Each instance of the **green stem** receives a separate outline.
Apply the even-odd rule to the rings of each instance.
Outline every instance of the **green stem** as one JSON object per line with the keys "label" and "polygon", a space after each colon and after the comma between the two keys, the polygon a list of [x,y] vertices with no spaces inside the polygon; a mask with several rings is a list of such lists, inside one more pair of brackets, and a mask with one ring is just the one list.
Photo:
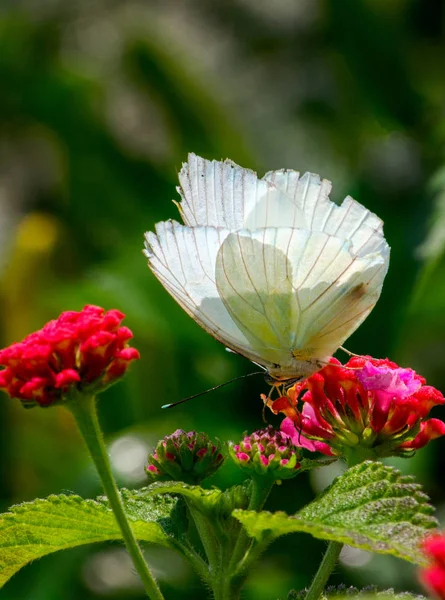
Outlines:
{"label": "green stem", "polygon": [[[252,487],[249,505],[247,510],[259,512],[262,509],[266,500],[269,495],[275,481],[268,481],[264,479],[252,479],[251,482]],[[238,563],[242,561],[251,544],[252,541],[249,537],[244,527],[240,531],[233,553],[229,568],[230,573],[237,571]]]}
{"label": "green stem", "polygon": [[321,595],[332,572],[335,566],[343,545],[342,543],[330,541],[328,545],[327,549],[319,568],[313,580],[305,598],[305,600],[318,600]]}
{"label": "green stem", "polygon": [[209,565],[214,567],[217,563],[219,555],[218,543],[216,539],[209,520],[196,509],[191,502],[186,501],[189,512],[194,522],[205,551]]}
{"label": "green stem", "polygon": [[233,580],[242,582],[246,577],[247,572],[253,564],[257,561],[260,556],[265,550],[269,544],[273,541],[273,536],[269,534],[265,534],[261,542],[254,541],[248,551],[245,555],[241,562],[239,562],[237,567],[233,575]]}
{"label": "green stem", "polygon": [[[252,542],[243,527],[239,532],[235,546],[232,551],[231,543],[227,544],[222,543],[220,547],[219,561],[216,565],[216,570],[210,562],[211,585],[215,600],[238,600],[240,597],[241,588],[246,576],[244,571],[242,575],[237,574],[234,578],[239,562],[243,560],[249,552]],[[251,485],[251,492],[248,510],[257,511],[261,510],[272,488],[274,482],[262,480],[252,480]]]}
{"label": "green stem", "polygon": [[190,545],[186,545],[179,543],[177,541],[173,543],[176,550],[181,555],[187,560],[198,575],[209,587],[210,584],[210,578],[208,564]]}
{"label": "green stem", "polygon": [[108,456],[104,442],[97,415],[95,397],[78,393],[65,404],[73,415],[79,430],[85,441],[100,478],[111,508],[121,531],[127,549],[135,567],[143,583],[148,597],[153,600],[165,600],[146,562],[126,516],[122,500],[112,473]]}
{"label": "green stem", "polygon": [[221,578],[221,585],[217,586],[213,591],[214,596],[214,600],[239,600],[240,596],[240,590],[234,590],[231,585],[230,578]]}
{"label": "green stem", "polygon": [[348,468],[359,464],[367,460],[375,460],[375,455],[371,449],[357,447],[351,448],[345,451],[345,459],[347,463]]}
{"label": "green stem", "polygon": [[211,585],[214,596],[214,600],[239,600],[241,591],[242,584],[244,580],[239,580],[235,584],[230,567],[231,544],[221,544],[220,565],[214,572],[214,576]]}
{"label": "green stem", "polygon": [[[343,546],[342,543],[331,541],[328,545],[327,549],[319,568],[313,580],[306,596],[304,600],[318,600],[335,566]],[[360,463],[370,457],[358,450],[356,451],[351,451],[346,457],[348,468]]]}

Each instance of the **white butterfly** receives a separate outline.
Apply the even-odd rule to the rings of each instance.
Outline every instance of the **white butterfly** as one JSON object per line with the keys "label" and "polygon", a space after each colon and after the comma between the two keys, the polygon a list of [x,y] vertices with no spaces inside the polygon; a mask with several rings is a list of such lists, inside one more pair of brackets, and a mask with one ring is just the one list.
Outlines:
{"label": "white butterfly", "polygon": [[382,220],[348,196],[339,207],[328,198],[332,183],[309,172],[301,177],[297,171],[283,170],[269,172],[260,180],[253,171],[242,168],[230,161],[208,161],[190,153],[179,174],[181,202],[178,206],[185,225],[172,220],[156,224],[156,233],[146,232],[145,253],[149,267],[173,297],[195,321],[218,340],[234,351],[263,366],[274,380],[281,381],[306,377],[318,370],[363,321],[377,302],[389,263],[389,248],[383,235]]}

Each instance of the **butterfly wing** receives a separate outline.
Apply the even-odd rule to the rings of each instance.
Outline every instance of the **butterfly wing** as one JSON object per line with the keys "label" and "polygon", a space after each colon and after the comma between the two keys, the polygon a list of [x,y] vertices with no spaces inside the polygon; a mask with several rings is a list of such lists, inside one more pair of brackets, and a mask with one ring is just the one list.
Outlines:
{"label": "butterfly wing", "polygon": [[378,253],[360,259],[352,253],[350,243],[327,233],[285,228],[268,228],[263,230],[234,232],[226,237],[218,253],[216,263],[216,283],[219,294],[230,315],[256,352],[271,362],[278,364],[288,373],[296,359],[307,360],[313,358],[322,359],[332,354],[358,326],[373,307],[378,298],[388,262]]}
{"label": "butterfly wing", "polygon": [[264,180],[271,182],[290,197],[304,214],[304,218],[307,228],[316,231],[320,231],[346,239],[351,240],[353,252],[361,257],[371,252],[390,252],[383,235],[383,222],[373,213],[349,196],[348,195],[340,206],[332,202],[328,197],[332,187],[331,182],[325,179],[321,180],[317,174],[307,173],[300,177],[299,172],[291,170],[270,171],[264,176]]}
{"label": "butterfly wing", "polygon": [[173,221],[157,223],[156,233],[150,232],[145,235],[145,253],[150,268],[170,294],[193,319],[214,337],[228,347],[267,368],[271,366],[262,356],[252,349],[251,344],[233,321],[218,293],[215,278],[215,268],[217,252],[224,240],[229,234],[229,230],[201,227],[190,228]]}
{"label": "butterfly wing", "polygon": [[293,199],[270,181],[259,179],[254,171],[240,167],[231,161],[210,161],[189,153],[188,163],[184,163],[179,175],[180,184],[179,191],[182,201],[178,206],[185,224],[192,227],[199,226],[209,226],[227,228],[232,230],[247,229],[256,229],[268,226],[284,226],[305,228],[304,215]]}
{"label": "butterfly wing", "polygon": [[230,161],[208,161],[191,153],[179,173],[181,201],[178,207],[188,228],[172,221],[158,224],[156,233],[146,233],[146,252],[150,267],[177,302],[206,330],[227,346],[269,369],[279,366],[283,372],[297,374],[304,361],[326,357],[333,353],[366,317],[379,297],[389,258],[389,248],[384,239],[381,220],[348,196],[340,207],[329,200],[331,184],[308,172],[301,177],[298,172],[287,170],[270,172],[262,180],[252,171],[242,168]]}
{"label": "butterfly wing", "polygon": [[[293,292],[292,275],[292,267],[283,248],[283,244],[277,245],[283,239],[283,231],[275,228],[254,232],[243,230],[229,235],[220,247],[216,262],[216,283],[219,294],[231,317],[256,351],[269,362],[280,364],[292,362],[289,350],[292,345],[292,336],[299,319],[299,307]],[[309,232],[302,232],[295,241],[299,245],[298,252],[302,254]]]}
{"label": "butterfly wing", "polygon": [[313,355],[319,357],[332,355],[359,326],[372,310],[379,298],[389,262],[379,252],[362,258],[353,258],[346,267],[344,271],[339,274],[333,265],[324,273],[325,282],[317,283],[310,287],[300,289],[299,294],[302,299],[306,296],[306,302],[303,310],[297,343],[297,347],[310,348]]}

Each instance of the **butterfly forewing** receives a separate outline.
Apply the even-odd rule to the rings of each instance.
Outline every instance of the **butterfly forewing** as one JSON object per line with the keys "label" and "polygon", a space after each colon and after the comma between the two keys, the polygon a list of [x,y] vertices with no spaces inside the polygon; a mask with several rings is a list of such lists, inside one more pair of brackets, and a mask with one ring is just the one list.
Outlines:
{"label": "butterfly forewing", "polygon": [[186,225],[193,226],[209,226],[227,228],[232,230],[249,229],[256,229],[269,226],[277,226],[305,227],[304,215],[292,198],[272,183],[258,178],[253,171],[240,167],[231,161],[209,161],[190,153],[179,174],[180,186],[178,190],[181,196],[180,211]]}
{"label": "butterfly forewing", "polygon": [[215,278],[215,266],[218,249],[229,234],[228,230],[203,227],[189,228],[173,221],[159,223],[156,228],[156,233],[146,233],[146,254],[149,266],[153,272],[172,296],[193,319],[222,343],[252,360],[268,367],[267,361],[257,354],[229,314],[217,290]]}

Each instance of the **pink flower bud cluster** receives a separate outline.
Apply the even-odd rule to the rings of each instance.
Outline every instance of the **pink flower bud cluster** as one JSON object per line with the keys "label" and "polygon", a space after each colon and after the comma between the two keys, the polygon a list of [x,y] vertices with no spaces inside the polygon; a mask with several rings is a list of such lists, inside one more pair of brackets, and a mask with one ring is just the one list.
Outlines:
{"label": "pink flower bud cluster", "polygon": [[128,346],[128,342],[133,336],[129,328],[119,326],[125,315],[115,309],[105,312],[103,308],[87,305],[80,312],[68,311],[61,314],[58,319],[49,322],[42,329],[27,336],[23,341],[15,343],[0,351],[0,365],[5,367],[0,373],[0,387],[11,397],[20,399],[25,407],[37,405],[45,407],[61,401],[72,388],[83,389],[90,385],[95,393],[113,383],[125,373],[131,361],[139,358],[139,351]]}
{"label": "pink flower bud cluster", "polygon": [[153,454],[149,455],[146,471],[150,481],[163,481],[172,480],[181,481],[192,484],[196,484],[215,473],[223,463],[224,458],[220,450],[220,442],[213,443],[205,433],[198,433],[194,431],[188,432],[178,429],[172,434],[167,436],[159,442]]}
{"label": "pink flower bud cluster", "polygon": [[287,435],[270,427],[255,432],[247,436],[238,444],[231,443],[229,447],[230,455],[237,465],[251,476],[269,477],[275,480],[287,479],[296,475],[300,466],[299,460],[301,452],[295,446]]}
{"label": "pink flower bud cluster", "polygon": [[423,551],[432,564],[421,571],[420,578],[425,587],[441,600],[445,600],[445,534],[441,534],[437,533],[425,539],[423,543]]}
{"label": "pink flower bud cluster", "polygon": [[433,387],[425,385],[425,379],[410,369],[401,368],[387,359],[375,359],[368,356],[352,357],[345,365],[332,358],[329,364],[318,372],[290,388],[285,396],[268,403],[274,413],[282,412],[286,417],[282,423],[281,430],[290,436],[295,445],[330,455],[347,455],[350,449],[359,449],[364,458],[376,458],[394,455],[410,455],[433,439],[445,434],[445,423],[436,418],[426,419],[432,407],[445,403],[443,395]]}

